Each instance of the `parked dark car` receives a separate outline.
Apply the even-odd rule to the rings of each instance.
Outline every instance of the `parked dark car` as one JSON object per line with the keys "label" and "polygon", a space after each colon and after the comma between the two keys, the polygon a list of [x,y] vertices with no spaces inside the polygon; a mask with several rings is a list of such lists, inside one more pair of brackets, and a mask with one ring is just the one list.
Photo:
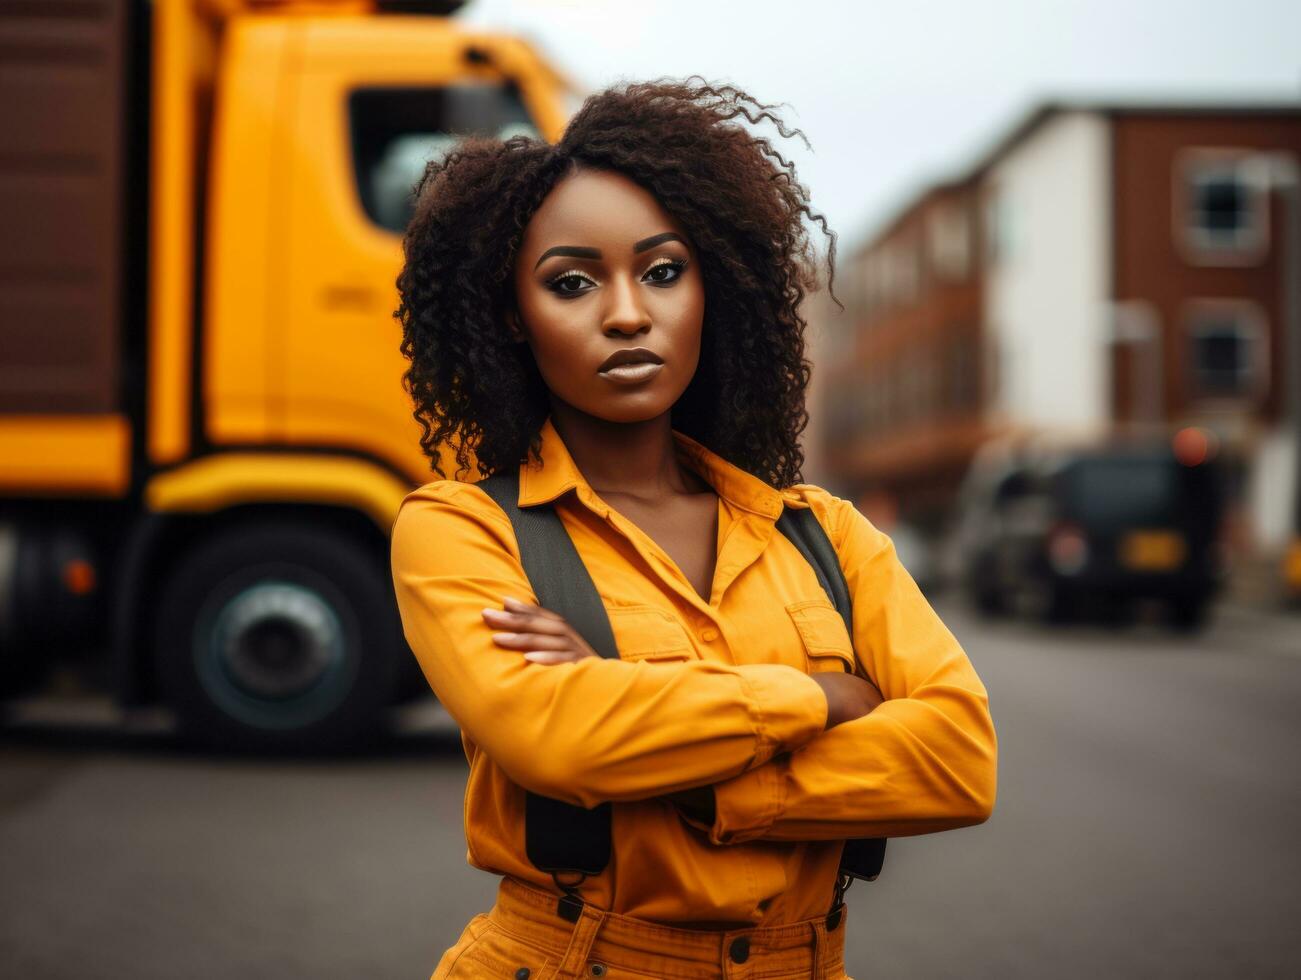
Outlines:
{"label": "parked dark car", "polygon": [[1117,612],[1134,599],[1164,599],[1172,625],[1190,630],[1202,625],[1222,577],[1219,537],[1224,496],[1213,437],[1199,430],[1185,429],[1171,441],[1070,450],[1021,448],[977,460],[962,491],[962,539],[964,585],[978,609],[986,613],[1017,612],[1060,621],[1090,607]]}

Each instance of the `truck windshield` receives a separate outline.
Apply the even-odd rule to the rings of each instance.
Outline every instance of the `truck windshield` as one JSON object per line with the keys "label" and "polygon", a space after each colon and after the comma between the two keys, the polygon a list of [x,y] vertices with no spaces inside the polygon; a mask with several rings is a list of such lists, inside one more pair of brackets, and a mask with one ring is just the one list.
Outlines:
{"label": "truck windshield", "polygon": [[1177,489],[1174,462],[1159,457],[1082,460],[1069,468],[1065,475],[1072,509],[1080,518],[1092,525],[1114,525],[1142,523],[1166,524],[1175,519]]}
{"label": "truck windshield", "polygon": [[372,221],[393,232],[402,233],[413,214],[414,201],[412,191],[430,159],[443,156],[460,137],[471,135],[493,136],[504,139],[516,134],[538,135],[514,85],[468,84],[434,88],[369,88],[354,90],[349,97],[349,114],[355,178],[362,205]]}

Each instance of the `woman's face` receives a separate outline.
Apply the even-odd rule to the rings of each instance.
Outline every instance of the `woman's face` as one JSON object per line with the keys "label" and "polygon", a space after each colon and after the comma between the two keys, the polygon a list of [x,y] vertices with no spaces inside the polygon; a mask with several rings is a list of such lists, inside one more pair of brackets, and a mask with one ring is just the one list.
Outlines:
{"label": "woman's face", "polygon": [[624,423],[646,421],[669,411],[691,382],[699,360],[704,309],[704,291],[695,251],[685,232],[647,191],[623,175],[611,171],[579,170],[557,184],[527,225],[513,276],[522,338],[528,343],[553,398],[601,420]]}

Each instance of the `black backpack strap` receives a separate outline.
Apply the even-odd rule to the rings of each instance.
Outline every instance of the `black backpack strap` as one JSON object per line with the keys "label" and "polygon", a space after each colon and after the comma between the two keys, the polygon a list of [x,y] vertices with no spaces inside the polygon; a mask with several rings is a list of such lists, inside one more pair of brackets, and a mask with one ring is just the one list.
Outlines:
{"label": "black backpack strap", "polygon": [[[844,574],[833,545],[811,508],[795,509],[786,507],[777,522],[777,527],[800,552],[813,568],[823,589],[843,619],[849,636],[853,637],[852,604]],[[886,838],[862,838],[847,840],[840,867],[841,874],[873,881],[882,871],[886,842]],[[838,905],[845,886],[838,887],[835,905]]]}
{"label": "black backpack strap", "polygon": [[[541,606],[562,614],[600,656],[612,659],[620,658],[609,620],[592,578],[552,506],[521,509],[518,505],[519,480],[517,472],[498,474],[477,484],[504,510],[514,528],[524,569]],[[575,890],[584,878],[601,873],[609,863],[611,852],[611,806],[607,801],[590,810],[527,791],[525,801],[525,851],[532,865],[550,874],[565,894],[558,907],[559,914],[573,922],[578,920],[583,905]],[[561,874],[579,876],[577,881],[561,881]]]}

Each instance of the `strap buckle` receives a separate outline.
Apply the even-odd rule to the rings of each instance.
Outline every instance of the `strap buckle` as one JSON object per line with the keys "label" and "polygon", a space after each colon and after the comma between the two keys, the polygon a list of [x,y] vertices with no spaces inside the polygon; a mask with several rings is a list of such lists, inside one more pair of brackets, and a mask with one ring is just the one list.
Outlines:
{"label": "strap buckle", "polygon": [[557,904],[557,914],[562,918],[572,923],[577,923],[581,916],[584,903],[577,889],[585,881],[587,874],[580,872],[572,872],[578,875],[578,880],[573,882],[566,882],[561,880],[560,876],[563,872],[551,871],[552,877],[554,882],[563,893]]}
{"label": "strap buckle", "polygon": [[834,892],[832,906],[826,917],[825,923],[827,931],[834,931],[840,924],[844,916],[844,895],[854,880],[853,876],[841,871],[838,876]]}

